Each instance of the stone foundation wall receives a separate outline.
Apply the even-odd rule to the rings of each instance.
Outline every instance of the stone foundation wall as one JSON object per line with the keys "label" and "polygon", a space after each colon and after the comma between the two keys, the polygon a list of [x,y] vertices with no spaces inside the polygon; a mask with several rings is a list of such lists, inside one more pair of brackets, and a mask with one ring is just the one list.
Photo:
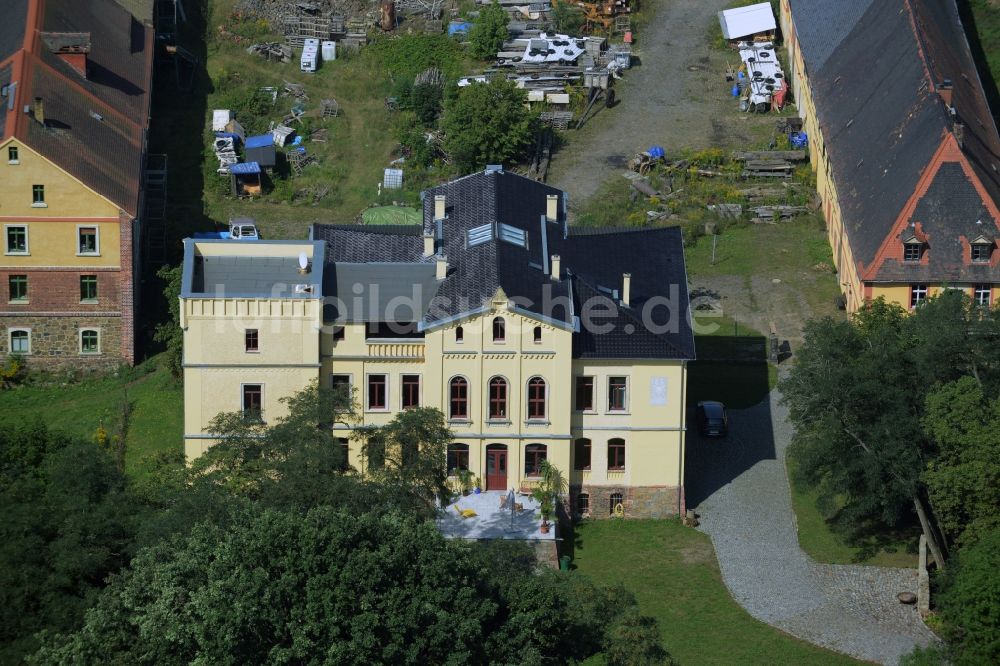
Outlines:
{"label": "stone foundation wall", "polygon": [[[9,350],[9,328],[25,328],[31,330],[31,353],[24,358],[29,371],[37,369],[56,370],[78,369],[85,371],[115,369],[123,363],[122,351],[122,318],[111,316],[59,316],[49,317],[27,316],[11,316],[5,313],[0,318],[0,362],[5,361]],[[100,330],[100,354],[80,354],[79,331],[83,328],[95,328]]]}
{"label": "stone foundation wall", "polygon": [[[668,486],[606,486],[584,485],[570,487],[570,507],[574,518],[589,517],[595,519],[603,519],[611,517],[613,508],[611,504],[612,494],[620,494],[626,518],[647,518],[658,519],[678,516],[679,498],[683,497],[683,488]],[[589,494],[589,513],[585,516],[579,512],[578,497],[584,493]]]}

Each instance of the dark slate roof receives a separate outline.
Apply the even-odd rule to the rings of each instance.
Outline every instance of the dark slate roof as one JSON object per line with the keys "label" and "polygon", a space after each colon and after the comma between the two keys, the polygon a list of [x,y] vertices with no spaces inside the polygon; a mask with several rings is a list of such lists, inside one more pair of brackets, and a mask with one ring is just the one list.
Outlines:
{"label": "dark slate roof", "polygon": [[[962,260],[970,252],[968,243],[981,235],[993,240],[996,236],[996,222],[983,204],[982,198],[958,163],[944,163],[939,169],[924,196],[920,199],[911,219],[927,239],[926,262],[901,262],[897,258],[886,259],[879,272],[879,281],[931,282],[943,275],[951,276],[955,281],[978,283],[995,281],[996,269],[988,264],[973,264]],[[908,236],[912,232],[904,231],[902,235]]]}
{"label": "dark slate roof", "polygon": [[27,21],[28,8],[31,0],[3,0],[3,19],[0,23],[0,62],[5,60],[24,47],[23,46]]}
{"label": "dark slate roof", "polygon": [[[0,97],[0,136],[4,136],[6,123],[8,101],[8,97]],[[10,64],[0,66],[0,88],[10,83],[12,79],[12,69]]]}
{"label": "dark slate roof", "polygon": [[335,262],[326,266],[324,274],[324,295],[333,309],[326,312],[324,316],[328,321],[367,322],[393,321],[407,323],[421,321],[440,285],[435,276],[435,265],[431,263],[402,263],[398,262],[360,263]]}
{"label": "dark slate roof", "polygon": [[[953,82],[955,110],[966,126],[962,154],[971,162],[994,199],[1000,191],[996,172],[988,164],[1000,165],[1000,144],[953,0],[846,0],[834,3],[821,0],[791,0],[792,18],[803,55],[846,230],[854,257],[868,276],[887,280],[892,271],[883,276],[874,262],[908,202],[916,196],[922,176],[936,166],[930,163],[953,127],[953,119],[937,88],[945,78]],[[955,273],[935,274],[934,281],[959,279]],[[927,199],[926,206],[944,206],[944,202]],[[934,267],[944,271],[950,264],[944,259]],[[967,220],[956,221],[952,236]],[[940,189],[934,189],[923,198],[938,196]],[[941,225],[937,233],[947,233]]]}
{"label": "dark slate roof", "polygon": [[838,0],[834,2],[830,0],[789,0],[791,6],[797,37],[804,54],[807,69],[810,73],[819,71],[844,38],[848,35],[875,0]]}
{"label": "dark slate roof", "polygon": [[[680,229],[673,228],[640,230],[622,229],[581,230],[567,229],[561,204],[557,221],[544,221],[548,195],[564,196],[560,190],[514,174],[487,171],[473,174],[424,192],[424,231],[435,234],[434,196],[446,196],[446,217],[438,249],[448,260],[448,275],[440,282],[430,308],[423,314],[423,327],[430,327],[489,308],[499,289],[524,315],[573,329],[575,357],[694,359],[693,335],[688,317],[688,294]],[[399,262],[401,271],[396,276],[379,265],[383,285],[395,279],[394,292],[411,290],[413,280],[403,275],[402,270],[431,269],[437,258],[424,256],[420,228],[359,227],[352,225],[313,225],[311,238],[327,241],[328,273],[339,264]],[[593,298],[610,302],[611,291],[622,289],[623,273],[631,273],[631,308],[618,305],[611,331],[597,335],[579,317]],[[522,233],[526,241],[523,247],[496,237],[469,248],[467,231],[478,226],[507,224]],[[653,332],[643,325],[643,307],[663,300],[665,307],[651,308],[651,328],[663,327],[663,331]],[[561,279],[555,281],[548,272],[551,255],[561,256]]]}
{"label": "dark slate roof", "polygon": [[[10,51],[12,67],[10,78],[19,82],[15,92],[13,121],[0,124],[3,140],[14,136],[130,214],[137,215],[144,155],[144,135],[147,128],[151,93],[153,46],[153,28],[140,22],[113,0],[15,0],[5,4],[5,20],[0,26],[0,53]],[[58,46],[61,41],[57,33],[89,33],[90,45],[86,78],[50,50],[50,44]],[[45,127],[30,115],[19,111],[25,106],[30,107],[35,96],[43,100],[46,117]],[[27,9],[34,1],[39,7],[36,25],[27,25]]]}
{"label": "dark slate roof", "polygon": [[377,226],[317,224],[311,227],[311,239],[326,241],[326,257],[328,263],[335,262],[361,263],[368,262],[410,262],[422,260],[423,244],[420,227],[412,225],[383,225]]}

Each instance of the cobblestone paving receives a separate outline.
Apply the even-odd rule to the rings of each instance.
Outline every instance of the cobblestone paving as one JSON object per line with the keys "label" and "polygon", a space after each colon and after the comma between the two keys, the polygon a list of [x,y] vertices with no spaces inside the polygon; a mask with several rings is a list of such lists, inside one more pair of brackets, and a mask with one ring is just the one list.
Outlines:
{"label": "cobblestone paving", "polygon": [[731,435],[725,440],[700,440],[695,433],[689,438],[687,474],[688,504],[700,515],[701,529],[712,538],[724,579],[733,597],[753,616],[802,639],[863,659],[885,664],[895,664],[917,644],[926,645],[935,638],[920,619],[915,607],[900,605],[895,596],[902,591],[917,592],[917,571],[863,566],[828,565],[815,563],[799,548],[784,459],[791,432],[786,409],[778,404],[779,396],[776,390],[769,399],[748,410],[730,410]]}

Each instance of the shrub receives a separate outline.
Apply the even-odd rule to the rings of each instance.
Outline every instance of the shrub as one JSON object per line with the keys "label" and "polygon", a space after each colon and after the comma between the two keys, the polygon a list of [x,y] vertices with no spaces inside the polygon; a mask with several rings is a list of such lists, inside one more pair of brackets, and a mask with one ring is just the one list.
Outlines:
{"label": "shrub", "polygon": [[508,27],[508,16],[505,10],[501,8],[497,0],[493,0],[487,7],[480,12],[479,18],[473,26],[469,34],[470,52],[473,56],[481,60],[489,60],[494,58],[509,36]]}
{"label": "shrub", "polygon": [[956,666],[996,663],[1000,663],[1000,577],[996,573],[1000,568],[1000,527],[985,534],[976,544],[959,551],[954,568],[947,573],[938,601],[942,617],[945,623],[945,633],[954,651],[953,659]]}

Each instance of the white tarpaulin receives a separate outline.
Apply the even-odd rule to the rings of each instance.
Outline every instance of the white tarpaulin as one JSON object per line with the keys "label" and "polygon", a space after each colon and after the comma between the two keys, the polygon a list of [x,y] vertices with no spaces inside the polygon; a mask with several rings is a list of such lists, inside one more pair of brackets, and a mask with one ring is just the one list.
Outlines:
{"label": "white tarpaulin", "polygon": [[550,36],[542,32],[538,37],[529,40],[522,57],[522,63],[570,63],[575,62],[577,58],[585,52],[585,41],[571,38],[566,35],[557,34]]}
{"label": "white tarpaulin", "polygon": [[784,74],[779,63],[772,43],[765,43],[751,44],[742,41],[739,45],[739,52],[746,69],[746,80],[750,90],[749,100],[753,104],[770,103],[775,92],[779,91],[783,84]]}
{"label": "white tarpaulin", "polygon": [[767,33],[776,31],[776,23],[770,2],[762,2],[754,5],[726,10],[719,12],[719,19],[723,35],[726,40],[738,39],[759,33]]}

